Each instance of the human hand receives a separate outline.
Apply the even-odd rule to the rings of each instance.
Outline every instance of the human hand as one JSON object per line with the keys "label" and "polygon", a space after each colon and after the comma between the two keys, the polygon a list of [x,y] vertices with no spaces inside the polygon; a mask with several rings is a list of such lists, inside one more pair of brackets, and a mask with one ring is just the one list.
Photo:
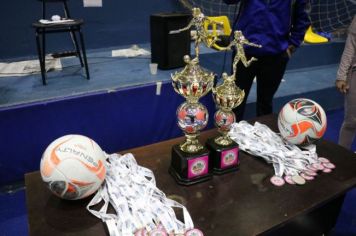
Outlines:
{"label": "human hand", "polygon": [[290,59],[292,55],[295,51],[296,49],[296,47],[294,45],[289,45],[286,51],[287,54]]}
{"label": "human hand", "polygon": [[337,89],[338,89],[338,91],[344,94],[346,94],[348,92],[349,86],[345,80],[336,80],[335,84]]}

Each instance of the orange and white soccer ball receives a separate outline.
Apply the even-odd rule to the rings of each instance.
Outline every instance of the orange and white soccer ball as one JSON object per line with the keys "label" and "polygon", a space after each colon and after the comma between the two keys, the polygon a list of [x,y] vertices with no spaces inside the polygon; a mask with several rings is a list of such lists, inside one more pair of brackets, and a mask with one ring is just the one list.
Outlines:
{"label": "orange and white soccer ball", "polygon": [[278,117],[278,126],[281,136],[288,142],[297,145],[308,145],[321,138],[324,134],[326,130],[327,124],[326,114],[321,106],[317,103],[309,99],[302,98],[298,98],[291,101],[286,104],[281,110]]}
{"label": "orange and white soccer ball", "polygon": [[81,135],[66,135],[55,140],[48,146],[42,156],[40,166],[40,172],[43,180],[51,191],[56,195],[62,198],[72,200],[84,198],[94,193],[100,186],[104,180],[106,175],[105,158],[104,152],[102,150],[96,142],[89,138]]}

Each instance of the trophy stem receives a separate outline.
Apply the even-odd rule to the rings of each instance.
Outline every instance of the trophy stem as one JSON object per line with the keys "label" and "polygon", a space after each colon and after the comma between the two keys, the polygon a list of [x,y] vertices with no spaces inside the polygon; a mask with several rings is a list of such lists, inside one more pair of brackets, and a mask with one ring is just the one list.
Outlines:
{"label": "trophy stem", "polygon": [[195,97],[191,97],[187,98],[187,101],[188,103],[197,104],[199,100],[199,98]]}
{"label": "trophy stem", "polygon": [[214,139],[215,143],[216,143],[222,146],[227,146],[233,143],[233,140],[228,136],[228,132],[224,131],[220,131],[219,129],[219,131],[221,134],[221,136],[219,136]]}
{"label": "trophy stem", "polygon": [[[218,131],[221,135],[217,137],[214,139],[215,143],[220,145],[223,146],[227,146],[231,145],[234,141],[228,136],[228,134],[230,127],[227,127],[223,125],[222,126],[218,126]],[[221,112],[228,114],[232,117],[232,122],[235,122],[235,115],[231,110],[233,109],[229,108],[222,107],[220,108]],[[229,126],[231,125],[230,123]],[[225,124],[226,126],[226,123]]]}
{"label": "trophy stem", "polygon": [[215,138],[214,137],[214,142],[219,145],[225,147],[230,145],[235,142],[228,136],[228,133],[231,126],[235,121],[235,115],[231,110],[231,108],[222,106],[218,111],[214,114],[215,124],[218,128],[220,135]]}
{"label": "trophy stem", "polygon": [[190,153],[196,153],[203,149],[204,148],[202,144],[201,144],[197,138],[199,135],[199,133],[195,133],[197,134],[185,134],[186,139],[184,143],[180,145],[180,149],[185,152]]}

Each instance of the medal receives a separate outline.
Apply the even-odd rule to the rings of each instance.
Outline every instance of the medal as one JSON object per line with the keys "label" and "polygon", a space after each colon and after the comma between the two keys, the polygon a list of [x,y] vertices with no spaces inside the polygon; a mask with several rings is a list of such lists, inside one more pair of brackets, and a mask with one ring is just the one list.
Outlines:
{"label": "medal", "polygon": [[300,185],[304,185],[306,182],[304,178],[303,178],[299,175],[295,175],[291,177],[293,178],[292,179],[296,184]]}
{"label": "medal", "polygon": [[307,170],[305,170],[302,172],[309,176],[315,176],[318,174],[314,172],[315,171]]}
{"label": "medal", "polygon": [[329,162],[330,163],[323,163],[323,166],[329,169],[334,169],[336,167],[333,163]]}
{"label": "medal", "polygon": [[272,176],[270,179],[270,181],[273,185],[278,186],[283,186],[285,183],[284,179],[278,176]]}
{"label": "medal", "polygon": [[307,165],[306,168],[314,172],[319,171],[311,165]]}
{"label": "medal", "polygon": [[167,236],[167,234],[165,230],[164,229],[160,229],[158,228],[156,229],[155,229],[149,233],[149,236]]}
{"label": "medal", "polygon": [[324,169],[324,165],[323,165],[319,163],[313,163],[312,166],[313,167],[317,169],[318,170],[323,170]]}
{"label": "medal", "polygon": [[304,173],[301,173],[300,176],[306,180],[312,180],[315,178],[312,176],[310,176]]}
{"label": "medal", "polygon": [[327,158],[321,157],[319,157],[318,160],[323,163],[329,163],[330,162]]}
{"label": "medal", "polygon": [[204,234],[199,229],[193,228],[195,229],[188,230],[185,234],[185,236],[204,236]]}
{"label": "medal", "polygon": [[332,169],[326,168],[324,168],[323,171],[324,173],[328,173],[332,172]]}
{"label": "medal", "polygon": [[297,184],[293,181],[292,176],[288,175],[287,175],[283,177],[285,178],[283,179],[289,184],[294,185]]}

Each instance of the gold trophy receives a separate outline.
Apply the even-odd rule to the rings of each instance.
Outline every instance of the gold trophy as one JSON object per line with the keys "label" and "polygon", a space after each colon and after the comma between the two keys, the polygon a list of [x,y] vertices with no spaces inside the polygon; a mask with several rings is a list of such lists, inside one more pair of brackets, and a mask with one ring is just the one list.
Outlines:
{"label": "gold trophy", "polygon": [[201,12],[199,8],[192,8],[193,17],[189,24],[182,29],[169,32],[172,33],[178,33],[182,31],[187,30],[193,26],[197,29],[197,34],[195,40],[195,58],[191,59],[188,55],[184,56],[184,61],[186,65],[182,71],[176,72],[172,75],[172,84],[176,92],[184,97],[187,100],[179,106],[177,110],[178,124],[179,128],[184,131],[186,139],[182,144],[177,144],[172,147],[172,154],[171,165],[169,171],[178,183],[184,185],[189,185],[207,180],[212,178],[211,167],[209,164],[209,152],[198,140],[200,130],[204,129],[208,122],[208,111],[206,107],[198,101],[212,89],[215,75],[201,68],[199,64],[199,46],[202,42],[211,47],[213,40],[208,40],[208,35],[203,26],[205,21],[208,20]]}
{"label": "gold trophy", "polygon": [[235,31],[233,41],[225,48],[230,50],[233,45],[236,49],[236,54],[233,61],[233,74],[229,76],[226,72],[222,74],[223,83],[212,90],[214,100],[219,109],[214,115],[215,124],[218,128],[218,130],[221,135],[214,138],[208,139],[206,145],[210,152],[209,158],[211,159],[212,167],[214,174],[223,174],[231,171],[238,170],[239,160],[239,153],[238,144],[233,141],[228,135],[231,126],[235,121],[235,114],[231,110],[240,105],[244,98],[245,92],[238,87],[235,82],[236,77],[237,63],[240,61],[247,67],[254,61],[258,60],[253,57],[249,60],[247,60],[245,54],[243,46],[245,44],[256,47],[260,47],[262,46],[250,42],[243,36],[241,31]]}

